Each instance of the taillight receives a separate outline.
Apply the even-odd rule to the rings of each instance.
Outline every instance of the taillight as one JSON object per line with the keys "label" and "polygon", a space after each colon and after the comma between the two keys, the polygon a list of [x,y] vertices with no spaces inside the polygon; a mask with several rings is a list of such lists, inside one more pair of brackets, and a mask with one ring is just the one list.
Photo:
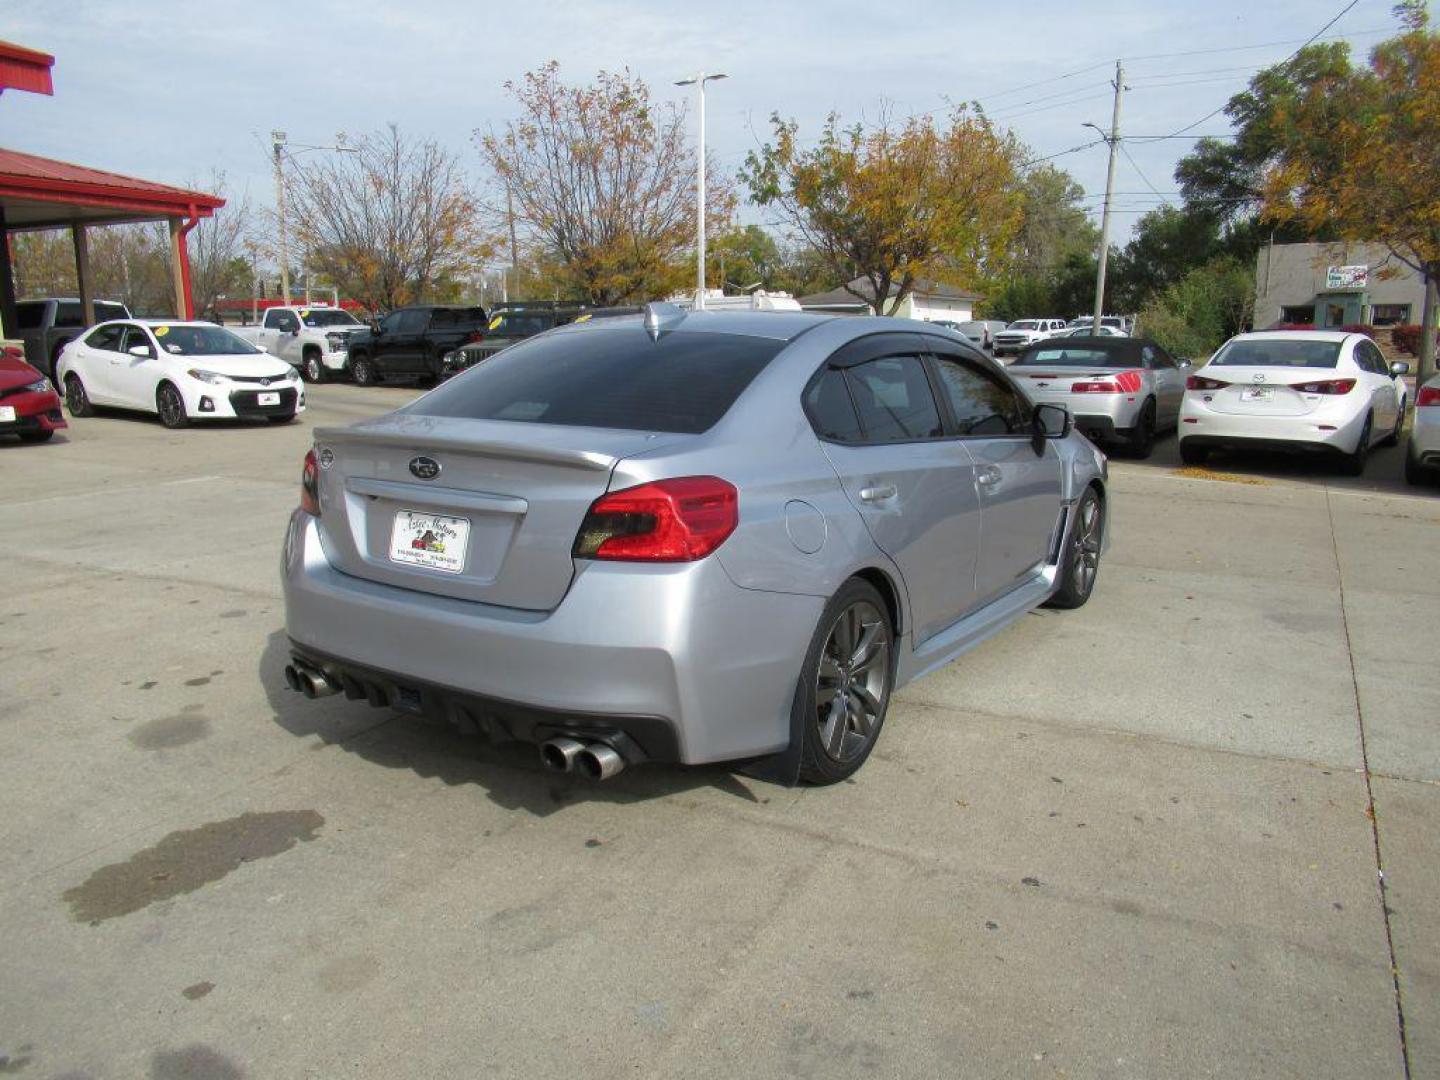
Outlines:
{"label": "taillight", "polygon": [[1415,402],[1416,406],[1433,406],[1440,405],[1440,387],[1425,386],[1420,388]]}
{"label": "taillight", "polygon": [[1070,389],[1072,393],[1134,393],[1140,391],[1142,384],[1141,373],[1137,370],[1121,371],[1109,379],[1093,381],[1084,381],[1073,383]]}
{"label": "taillight", "polygon": [[694,561],[708,556],[724,542],[738,525],[738,493],[733,485],[715,476],[697,476],[656,481],[604,495],[590,507],[572,549],[575,557],[608,560],[668,562]]}
{"label": "taillight", "polygon": [[311,449],[305,456],[302,472],[302,488],[300,506],[302,510],[317,517],[321,515],[318,493],[318,468],[315,451]]}
{"label": "taillight", "polygon": [[1198,375],[1189,375],[1186,381],[1186,389],[1198,391],[1212,391],[1224,389],[1228,384],[1222,381],[1213,379]]}
{"label": "taillight", "polygon": [[1351,391],[1358,382],[1354,379],[1339,379],[1315,381],[1295,384],[1291,384],[1290,388],[1301,393],[1331,395],[1342,395]]}

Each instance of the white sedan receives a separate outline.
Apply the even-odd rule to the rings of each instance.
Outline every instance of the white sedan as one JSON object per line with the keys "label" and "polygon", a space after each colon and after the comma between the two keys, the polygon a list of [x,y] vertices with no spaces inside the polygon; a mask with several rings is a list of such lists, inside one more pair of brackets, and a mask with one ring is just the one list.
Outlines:
{"label": "white sedan", "polygon": [[1339,457],[1347,473],[1360,476],[1372,445],[1395,442],[1405,415],[1406,386],[1399,376],[1408,371],[1408,363],[1387,364],[1376,344],[1361,334],[1324,331],[1275,331],[1237,335],[1224,344],[1205,367],[1189,376],[1180,414],[1179,453],[1185,464],[1202,464],[1213,449],[1272,449],[1328,452]]}
{"label": "white sedan", "polygon": [[57,375],[72,416],[90,416],[96,404],[156,413],[167,428],[179,428],[200,419],[264,418],[279,423],[290,421],[305,408],[303,384],[294,368],[213,323],[137,319],[103,322],[65,347],[57,363]]}
{"label": "white sedan", "polygon": [[1412,426],[1405,461],[1405,477],[1409,483],[1418,485],[1429,479],[1440,480],[1440,375],[1435,375],[1421,385],[1417,392]]}

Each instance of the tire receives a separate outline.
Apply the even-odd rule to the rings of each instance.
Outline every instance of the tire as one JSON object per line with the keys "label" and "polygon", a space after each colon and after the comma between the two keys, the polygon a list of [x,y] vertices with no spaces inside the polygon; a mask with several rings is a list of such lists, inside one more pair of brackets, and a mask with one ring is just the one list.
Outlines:
{"label": "tire", "polygon": [[369,358],[364,355],[350,359],[350,367],[352,378],[356,385],[365,386],[374,385],[376,380],[373,365]]}
{"label": "tire", "polygon": [[65,403],[73,418],[79,418],[90,417],[94,415],[94,408],[79,376],[73,373],[67,375],[65,382]]}
{"label": "tire", "polygon": [[1208,461],[1210,454],[1210,448],[1195,445],[1192,441],[1181,439],[1179,443],[1179,452],[1182,463],[1188,466],[1202,466]]}
{"label": "tire", "polygon": [[176,430],[185,428],[190,424],[183,398],[178,389],[171,382],[162,382],[156,391],[156,405],[161,423],[168,429]]}
{"label": "tire", "polygon": [[62,352],[72,339],[67,339],[56,344],[50,357],[50,365],[49,376],[52,386],[59,388],[58,373],[59,363]]}
{"label": "tire", "polygon": [[1373,413],[1367,417],[1358,440],[1355,451],[1343,457],[1341,464],[1341,471],[1344,476],[1359,477],[1363,475],[1370,449],[1370,442],[1373,423]]}
{"label": "tire", "polygon": [[1404,477],[1407,483],[1414,486],[1428,485],[1438,473],[1421,464],[1413,454],[1407,449],[1404,462]]}
{"label": "tire", "polygon": [[817,785],[833,784],[852,776],[865,762],[878,739],[885,717],[894,680],[895,654],[893,626],[884,600],[873,584],[853,577],[830,599],[820,619],[803,664],[794,707],[800,711],[801,751],[799,775],[804,782]]}
{"label": "tire", "polygon": [[1089,599],[1097,579],[1105,524],[1105,505],[1094,488],[1090,486],[1077,502],[1074,521],[1059,568],[1060,586],[1044,606],[1060,609],[1074,609],[1083,606]]}
{"label": "tire", "polygon": [[269,416],[267,419],[271,424],[286,424],[295,420],[297,413],[292,412],[291,414]]}
{"label": "tire", "polygon": [[1153,451],[1156,432],[1156,403],[1152,398],[1147,400],[1142,409],[1140,419],[1128,442],[1128,449],[1132,457],[1142,460],[1149,458]]}
{"label": "tire", "polygon": [[49,429],[38,431],[28,431],[20,432],[19,434],[22,441],[32,443],[42,443],[51,439],[55,433],[53,429]]}
{"label": "tire", "polygon": [[307,383],[318,384],[325,382],[326,370],[321,355],[318,350],[310,349],[305,352],[302,358],[302,374]]}
{"label": "tire", "polygon": [[1400,402],[1395,425],[1389,434],[1377,444],[1383,447],[1391,447],[1399,444],[1401,431],[1404,425],[1406,410],[1406,402],[1403,396]]}

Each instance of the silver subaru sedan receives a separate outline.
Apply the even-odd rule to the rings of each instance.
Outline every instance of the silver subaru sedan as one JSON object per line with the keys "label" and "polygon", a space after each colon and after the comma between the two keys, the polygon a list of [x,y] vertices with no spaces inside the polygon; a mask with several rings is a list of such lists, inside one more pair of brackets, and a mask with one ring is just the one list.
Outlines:
{"label": "silver subaru sedan", "polygon": [[747,772],[785,782],[835,783],[858,770],[876,744],[894,689],[934,670],[1041,604],[1074,609],[1091,596],[1106,535],[1106,460],[1055,405],[1033,406],[1008,376],[958,334],[882,318],[844,318],[785,312],[692,312],[657,303],[640,315],[559,328],[516,345],[393,413],[343,428],[319,429],[303,467],[301,504],[290,520],[282,558],[292,689],[444,718],[467,731],[538,744],[545,766],[604,779],[637,762],[742,762]]}

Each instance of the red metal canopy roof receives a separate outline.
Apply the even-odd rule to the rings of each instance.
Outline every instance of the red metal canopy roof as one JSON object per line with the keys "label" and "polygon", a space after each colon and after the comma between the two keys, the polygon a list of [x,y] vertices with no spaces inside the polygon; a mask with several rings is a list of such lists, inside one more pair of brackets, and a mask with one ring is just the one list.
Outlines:
{"label": "red metal canopy roof", "polygon": [[11,89],[53,95],[53,88],[50,71],[54,63],[54,56],[0,40],[0,91]]}
{"label": "red metal canopy roof", "polygon": [[7,225],[12,229],[41,228],[81,222],[93,223],[130,221],[168,217],[209,217],[226,202],[217,196],[0,148],[0,205],[4,208]]}

